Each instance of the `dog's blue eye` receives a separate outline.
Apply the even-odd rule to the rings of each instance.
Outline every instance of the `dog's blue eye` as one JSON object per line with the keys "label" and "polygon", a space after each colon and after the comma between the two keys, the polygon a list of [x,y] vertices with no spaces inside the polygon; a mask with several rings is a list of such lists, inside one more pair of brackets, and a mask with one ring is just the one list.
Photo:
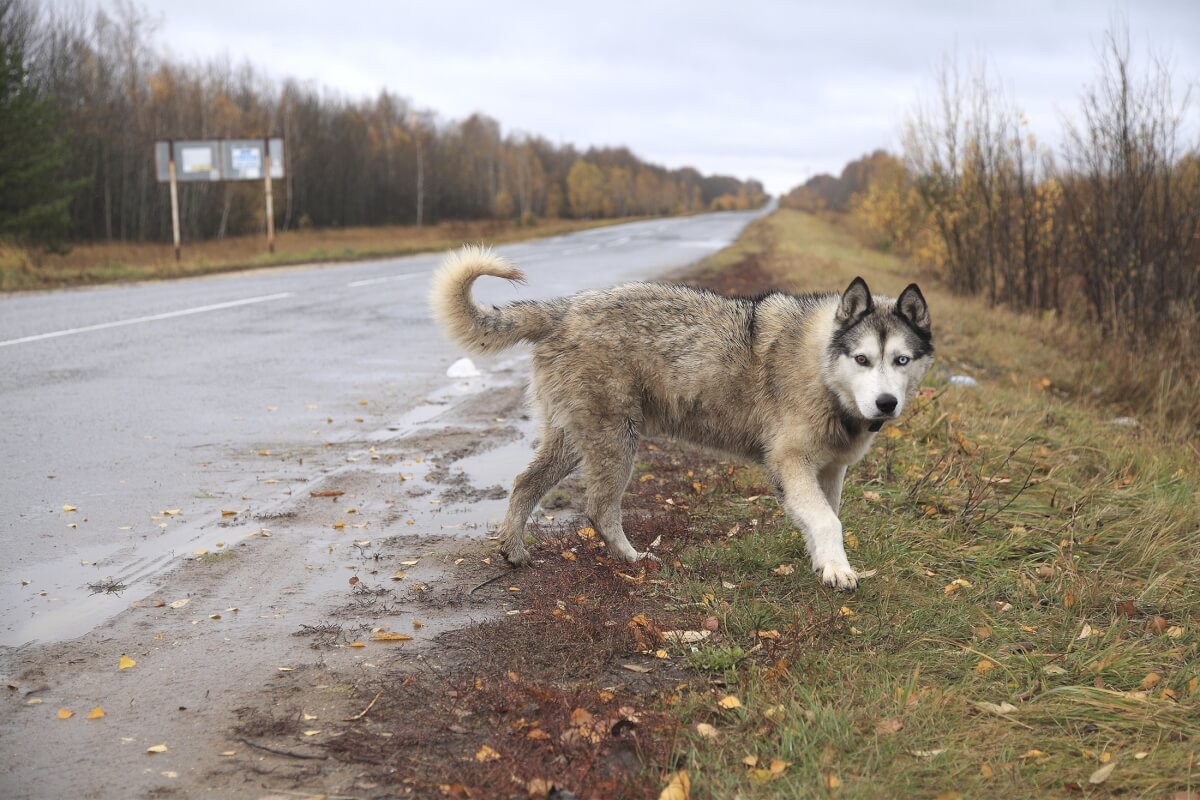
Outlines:
{"label": "dog's blue eye", "polygon": [[857,364],[861,366],[869,366],[870,363],[868,358],[863,355],[858,355],[854,357]]}
{"label": "dog's blue eye", "polygon": [[895,363],[900,366],[904,366],[908,364],[911,359],[907,356],[902,356],[896,357]]}

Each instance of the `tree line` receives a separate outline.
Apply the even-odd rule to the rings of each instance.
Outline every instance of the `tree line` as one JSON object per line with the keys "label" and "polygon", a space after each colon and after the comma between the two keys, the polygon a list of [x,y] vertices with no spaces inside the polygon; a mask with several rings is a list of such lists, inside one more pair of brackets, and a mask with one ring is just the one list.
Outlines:
{"label": "tree line", "polygon": [[908,256],[939,273],[955,291],[984,296],[992,303],[1035,312],[1050,311],[1093,321],[1105,334],[1119,336],[1125,344],[1190,342],[1200,329],[1200,143],[1184,124],[1193,108],[1187,96],[1175,97],[1168,63],[1155,59],[1146,70],[1135,70],[1127,32],[1115,31],[1105,38],[1096,81],[1083,92],[1077,122],[1066,123],[1061,145],[1055,151],[1041,145],[1029,131],[1027,121],[982,67],[964,78],[955,62],[947,61],[940,71],[936,98],[915,112],[906,129],[902,158],[879,152],[848,165],[840,177],[820,176],[791,191],[780,202],[808,210],[847,209],[880,245]]}
{"label": "tree line", "polygon": [[[41,104],[41,118],[62,134],[49,140],[59,152],[44,163],[54,167],[65,198],[60,235],[73,240],[170,240],[169,196],[154,174],[153,145],[156,140],[284,136],[286,177],[277,188],[276,225],[280,228],[432,223],[450,219],[517,219],[529,224],[541,217],[604,217],[669,214],[760,206],[767,199],[760,182],[652,165],[622,147],[579,149],[538,136],[503,132],[498,122],[481,114],[450,122],[388,90],[364,100],[294,79],[272,80],[254,65],[218,59],[199,64],[174,60],[157,49],[155,21],[129,2],[108,11],[77,5],[42,9],[29,0],[0,0],[0,45],[17,70],[6,70],[0,100],[19,92]],[[261,230],[265,224],[260,185],[224,182],[181,185],[181,225],[186,239],[206,239]],[[0,147],[0,209],[16,180],[5,180],[16,155]]]}

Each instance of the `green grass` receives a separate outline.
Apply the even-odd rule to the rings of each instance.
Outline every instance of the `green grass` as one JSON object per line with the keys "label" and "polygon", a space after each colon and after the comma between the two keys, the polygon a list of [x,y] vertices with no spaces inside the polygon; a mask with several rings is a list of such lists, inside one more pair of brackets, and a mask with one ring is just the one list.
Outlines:
{"label": "green grass", "polygon": [[[1200,614],[1200,506],[1193,451],[1166,431],[1112,426],[1114,412],[1059,384],[1069,359],[1043,334],[1052,323],[1016,317],[923,285],[932,311],[942,370],[931,371],[926,393],[848,476],[842,512],[851,563],[860,571],[877,570],[853,596],[827,591],[809,573],[801,537],[767,498],[748,504],[738,490],[707,493],[693,499],[692,518],[710,542],[689,550],[667,577],[676,603],[710,610],[720,622],[719,634],[687,655],[687,663],[711,681],[686,691],[673,711],[691,731],[676,755],[691,775],[693,797],[931,797],[1160,796],[1200,787],[1200,701],[1197,624]],[[905,263],[862,247],[836,228],[799,212],[780,212],[750,228],[745,239],[707,264],[709,272],[734,269],[750,254],[793,288],[841,288],[857,273],[877,291],[894,294],[912,278]],[[747,756],[791,762],[778,776],[753,771],[742,762]],[[969,372],[981,382],[977,389],[951,386],[947,372]],[[715,699],[727,691],[740,697],[742,708],[722,710]],[[718,728],[715,740],[695,732],[699,721]],[[1088,783],[1097,769],[1116,762],[1101,783]],[[794,574],[776,574],[780,565],[794,565]]]}

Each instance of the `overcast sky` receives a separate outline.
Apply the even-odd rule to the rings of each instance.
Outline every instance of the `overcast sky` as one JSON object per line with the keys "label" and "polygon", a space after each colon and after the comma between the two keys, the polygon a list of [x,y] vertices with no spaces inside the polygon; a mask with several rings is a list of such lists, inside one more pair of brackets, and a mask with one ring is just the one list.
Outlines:
{"label": "overcast sky", "polygon": [[[903,121],[919,97],[930,95],[935,67],[944,54],[957,51],[964,62],[983,55],[1042,140],[1055,140],[1063,116],[1075,113],[1081,88],[1095,76],[1096,50],[1114,14],[1127,16],[1138,65],[1150,47],[1170,57],[1181,87],[1200,78],[1200,0],[1129,2],[795,2],[608,0],[604,2],[387,2],[383,1],[149,0],[144,7],[161,19],[160,40],[174,56],[191,60],[225,55],[237,63],[246,58],[273,76],[296,76],[353,96],[375,95],[383,86],[448,119],[460,119],[478,110],[499,120],[505,132],[524,131],[579,145],[625,145],[653,162],[762,179],[770,192],[782,192],[818,172],[838,172],[847,161],[879,147],[898,148]],[[1190,115],[1200,117],[1200,96]]]}

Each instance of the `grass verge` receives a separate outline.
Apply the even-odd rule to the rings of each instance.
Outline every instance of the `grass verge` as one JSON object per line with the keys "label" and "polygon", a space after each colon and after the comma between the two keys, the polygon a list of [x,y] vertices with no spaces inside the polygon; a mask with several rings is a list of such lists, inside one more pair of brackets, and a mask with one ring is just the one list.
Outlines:
{"label": "grass verge", "polygon": [[612,220],[543,220],[530,227],[509,221],[453,221],[431,226],[387,226],[291,231],[277,235],[275,254],[268,253],[264,236],[244,236],[194,243],[184,243],[181,262],[175,263],[172,245],[153,243],[88,243],[75,245],[65,254],[34,253],[0,244],[0,291],[16,291],[184,277],[257,268],[320,262],[341,262],[399,256],[452,248],[464,243],[484,241],[495,244],[540,238],[633,221],[638,217]]}

